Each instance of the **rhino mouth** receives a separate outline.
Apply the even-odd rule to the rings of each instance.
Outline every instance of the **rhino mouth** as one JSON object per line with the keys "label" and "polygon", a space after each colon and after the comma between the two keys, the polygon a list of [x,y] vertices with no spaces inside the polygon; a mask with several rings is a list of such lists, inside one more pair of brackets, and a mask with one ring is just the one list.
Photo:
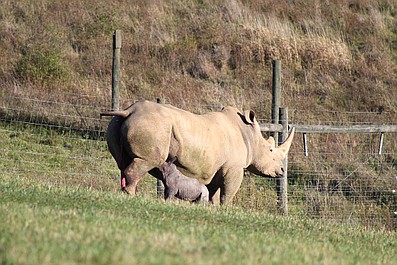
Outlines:
{"label": "rhino mouth", "polygon": [[280,171],[275,174],[278,176],[283,176],[285,171],[283,166],[281,169],[280,167]]}
{"label": "rhino mouth", "polygon": [[280,178],[284,176],[284,169],[281,169],[280,171],[273,173],[275,174],[267,175],[269,177],[276,178]]}
{"label": "rhino mouth", "polygon": [[273,172],[267,172],[265,173],[257,169],[255,166],[252,165],[247,168],[248,171],[256,175],[264,177],[276,178],[283,177],[285,171],[283,167],[278,170],[277,170]]}

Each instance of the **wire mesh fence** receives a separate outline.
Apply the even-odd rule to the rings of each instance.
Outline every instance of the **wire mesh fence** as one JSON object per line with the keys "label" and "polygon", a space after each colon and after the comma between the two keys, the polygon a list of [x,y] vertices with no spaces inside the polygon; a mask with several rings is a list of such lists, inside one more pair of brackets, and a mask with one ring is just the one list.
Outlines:
{"label": "wire mesh fence", "polygon": [[[301,211],[310,216],[327,219],[331,218],[351,222],[359,222],[368,225],[395,227],[396,223],[396,208],[397,204],[395,191],[397,187],[396,155],[394,150],[396,145],[393,139],[385,141],[382,154],[378,155],[379,135],[375,134],[360,134],[356,135],[346,134],[319,134],[310,136],[310,150],[306,156],[303,151],[303,141],[295,141],[295,149],[290,153],[289,190],[289,199],[292,210]],[[392,139],[396,135],[390,135]]]}
{"label": "wire mesh fence", "polygon": [[[0,164],[2,177],[14,177],[24,181],[31,179],[38,179],[51,185],[75,185],[116,192],[119,188],[119,172],[115,163],[107,149],[105,133],[109,119],[100,119],[99,113],[110,106],[110,100],[74,94],[66,94],[53,100],[47,96],[45,101],[38,96],[17,96],[4,93],[1,98],[0,115]],[[307,135],[307,150],[305,154],[302,134],[298,133],[290,150],[288,174],[288,206],[290,215],[301,215],[322,220],[333,220],[387,229],[397,229],[397,148],[396,133],[385,134],[381,155],[379,155],[379,133],[358,134],[328,133]],[[263,178],[246,173],[242,186],[234,200],[234,205],[260,211],[278,212],[277,195],[275,191],[275,179]],[[319,121],[311,114],[293,109],[290,124],[381,124],[391,119],[378,113],[356,113],[328,112],[320,117],[328,117],[326,121]],[[137,189],[141,195],[156,198],[156,180],[152,177],[144,177]]]}

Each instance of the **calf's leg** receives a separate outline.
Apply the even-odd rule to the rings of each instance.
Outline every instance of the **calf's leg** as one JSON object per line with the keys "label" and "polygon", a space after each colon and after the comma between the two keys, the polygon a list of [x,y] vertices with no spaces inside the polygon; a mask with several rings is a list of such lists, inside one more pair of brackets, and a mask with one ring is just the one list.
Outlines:
{"label": "calf's leg", "polygon": [[209,201],[209,192],[206,187],[204,187],[200,196],[200,203],[208,203]]}
{"label": "calf's leg", "polygon": [[164,199],[167,201],[172,200],[176,198],[176,193],[177,195],[178,190],[171,187],[167,187],[168,186],[164,185],[166,187],[164,192]]}

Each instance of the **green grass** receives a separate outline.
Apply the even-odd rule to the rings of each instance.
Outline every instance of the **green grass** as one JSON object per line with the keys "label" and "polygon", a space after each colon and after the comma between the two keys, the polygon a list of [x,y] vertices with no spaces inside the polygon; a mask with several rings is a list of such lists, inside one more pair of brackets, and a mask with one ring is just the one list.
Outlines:
{"label": "green grass", "polygon": [[197,205],[168,203],[142,197],[138,197],[131,199],[122,194],[77,187],[63,187],[39,183],[35,180],[26,181],[18,178],[3,178],[0,183],[0,214],[2,218],[0,225],[0,253],[2,264],[169,264],[363,264],[392,264],[397,254],[396,233],[367,230],[357,227],[320,223],[313,221],[255,213],[237,208],[224,207],[220,208]]}
{"label": "green grass", "polygon": [[[274,193],[252,190],[253,185],[243,188],[237,196],[236,207],[209,207],[185,203],[165,203],[155,198],[155,178],[145,177],[140,184],[140,196],[132,199],[118,192],[118,171],[108,152],[104,141],[93,141],[72,132],[62,132],[40,126],[28,125],[18,122],[0,123],[0,139],[2,154],[0,158],[0,264],[208,264],[392,264],[397,253],[397,233],[367,229],[357,224],[348,226],[317,220],[310,220],[299,215],[284,217],[270,214],[269,210],[273,212]],[[264,209],[255,207],[255,200],[259,197],[267,201]],[[248,178],[248,182],[255,180]]]}
{"label": "green grass", "polygon": [[[74,184],[87,187],[94,187],[107,190],[114,189],[115,177],[119,174],[117,168],[108,151],[105,141],[91,140],[74,133],[69,130],[61,131],[57,131],[42,125],[33,125],[20,122],[11,122],[9,123],[0,123],[0,149],[4,157],[0,162],[1,175],[19,175],[25,178],[32,178],[51,183],[58,182],[63,182],[65,185]],[[97,180],[102,177],[100,184]]]}

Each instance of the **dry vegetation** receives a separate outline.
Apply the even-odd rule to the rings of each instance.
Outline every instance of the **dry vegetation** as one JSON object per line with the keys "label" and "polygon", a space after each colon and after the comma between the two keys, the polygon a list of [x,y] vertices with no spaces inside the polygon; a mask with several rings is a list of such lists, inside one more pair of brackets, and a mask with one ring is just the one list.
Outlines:
{"label": "dry vegetation", "polygon": [[103,100],[109,97],[111,74],[111,35],[116,28],[123,31],[122,64],[122,93],[124,105],[137,99],[150,99],[161,97],[174,104],[194,111],[198,105],[229,104],[241,107],[252,107],[259,112],[266,111],[262,116],[268,116],[270,103],[271,61],[276,58],[283,61],[283,93],[284,103],[293,109],[309,109],[314,112],[321,109],[376,111],[380,108],[388,112],[397,113],[396,65],[397,61],[397,3],[393,0],[339,0],[223,1],[209,0],[169,1],[165,0],[115,1],[36,0],[14,1],[5,0],[0,7],[0,77],[1,91],[23,95],[37,94],[44,97],[54,91],[61,98],[65,91],[96,96],[96,100]]}

